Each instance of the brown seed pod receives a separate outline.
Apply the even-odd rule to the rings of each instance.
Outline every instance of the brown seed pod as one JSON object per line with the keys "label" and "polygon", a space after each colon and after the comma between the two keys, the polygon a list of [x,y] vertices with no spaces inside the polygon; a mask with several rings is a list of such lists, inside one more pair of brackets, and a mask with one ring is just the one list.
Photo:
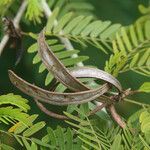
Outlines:
{"label": "brown seed pod", "polygon": [[[66,116],[57,114],[47,110],[40,102],[49,103],[49,104],[58,105],[80,104],[89,102],[94,100],[97,99],[103,103],[101,107],[100,106],[89,112],[89,115],[91,115],[104,107],[113,103],[112,99],[104,95],[104,94],[110,90],[110,88],[114,86],[118,91],[118,98],[122,92],[122,88],[120,82],[115,78],[111,75],[104,71],[95,68],[87,67],[78,67],[72,70],[68,70],[59,60],[50,49],[45,40],[44,29],[39,35],[38,39],[38,43],[39,47],[38,52],[40,56],[48,71],[50,71],[58,81],[74,92],[72,93],[61,93],[53,91],[48,91],[36,86],[29,83],[24,80],[16,75],[14,72],[9,70],[9,76],[12,83],[23,92],[33,97],[35,100],[38,106],[42,111],[51,116],[54,117],[61,119],[67,119],[67,117]],[[85,78],[83,77],[90,78],[94,78],[102,80],[106,82],[106,83],[100,86],[99,88],[95,89],[90,89],[85,85],[77,79],[78,77]],[[113,118],[115,116],[119,117],[119,115],[114,115],[114,113],[112,113]],[[112,110],[111,108],[110,111]]]}

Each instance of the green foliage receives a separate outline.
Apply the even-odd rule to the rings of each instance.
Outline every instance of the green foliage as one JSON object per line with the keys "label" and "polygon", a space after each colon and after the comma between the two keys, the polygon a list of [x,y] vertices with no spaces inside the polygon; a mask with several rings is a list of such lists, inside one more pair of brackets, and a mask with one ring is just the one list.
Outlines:
{"label": "green foliage", "polygon": [[140,88],[139,89],[140,92],[145,92],[150,93],[150,82],[144,82]]}
{"label": "green foliage", "polygon": [[0,132],[8,135],[15,138],[18,143],[22,146],[26,147],[27,150],[28,148],[28,150],[33,148],[33,146],[36,150],[37,148],[38,143],[40,146],[42,144],[40,144],[35,141],[39,139],[35,139],[34,140],[33,135],[38,132],[45,126],[45,122],[42,121],[34,124],[33,123],[38,116],[39,115],[32,115],[28,117],[27,117],[26,121],[26,125],[21,122],[18,122],[14,125],[7,131],[4,131],[0,130]]}
{"label": "green foliage", "polygon": [[128,125],[131,126],[129,127],[133,129],[134,128],[137,130],[133,132],[137,132],[137,135],[136,135],[138,139],[139,143],[140,141],[139,145],[143,144],[141,145],[143,145],[145,149],[150,149],[150,140],[149,142],[150,136],[150,132],[149,125],[150,119],[149,121],[150,117],[149,108],[145,109],[145,108],[138,111],[132,115],[130,117],[128,120]]}
{"label": "green foliage", "polygon": [[58,9],[55,9],[52,15],[49,17],[48,22],[46,28],[47,34],[51,36],[62,37],[72,40],[79,43],[84,46],[88,43],[93,45],[100,49],[106,53],[108,52],[104,49],[111,49],[110,44],[110,42],[114,35],[120,28],[120,24],[114,24],[112,25],[110,21],[104,21],[104,22],[100,20],[96,21],[90,16],[85,16],[81,15],[76,17],[73,17],[73,13],[68,13],[61,17],[58,21],[58,23],[55,22],[56,18],[57,20],[58,13]]}
{"label": "green foliage", "polygon": [[139,110],[133,114],[128,118],[128,122],[127,123],[129,127],[129,128],[133,128],[134,127],[139,131],[140,131],[140,127],[139,118],[140,114],[145,110],[143,109],[141,109]]}
{"label": "green foliage", "polygon": [[0,3],[0,16],[3,17],[8,10],[11,5],[12,5],[13,1],[14,0],[1,0]]}
{"label": "green foliage", "polygon": [[[74,11],[75,14],[82,14],[80,13],[87,15],[95,15],[92,12],[94,9],[93,5],[88,2],[89,1],[82,0],[82,3],[81,1],[73,0],[75,1],[57,0],[49,0],[48,3],[51,8],[52,9],[58,7],[61,9],[59,16],[61,16],[65,14],[70,11]],[[39,0],[26,0],[28,4],[27,6],[27,10],[26,11],[25,16],[29,21],[33,21],[35,23],[33,24],[40,23],[41,23],[41,19],[44,17],[43,12],[43,8],[41,4],[42,2]],[[12,11],[13,10],[9,9],[15,1],[13,0],[1,0],[0,3],[0,16],[3,16],[9,12],[12,13]],[[17,0],[16,2],[18,2]]]}
{"label": "green foliage", "polygon": [[28,5],[26,14],[26,18],[30,19],[29,20],[29,21],[33,21],[34,23],[38,22],[36,23],[41,23],[41,17],[43,17],[42,8],[41,9],[41,4],[40,0],[26,0],[28,1]]}
{"label": "green foliage", "polygon": [[83,142],[82,147],[84,149],[98,149],[96,150],[105,149],[109,149],[113,140],[113,136],[120,132],[120,129],[118,128],[114,129],[113,127],[111,130],[105,130],[105,132],[103,132],[100,128],[95,125],[94,124],[94,120],[89,120],[89,119],[85,114],[84,112],[77,108],[76,107],[76,111],[82,116],[84,116],[85,119],[80,118],[72,115],[66,112],[65,113],[69,118],[73,120],[74,121],[65,121],[73,127],[75,131],[78,135],[78,136],[81,140]]}
{"label": "green foliage", "polygon": [[26,119],[29,115],[25,113],[30,109],[30,107],[27,103],[28,101],[20,96],[21,95],[15,95],[11,93],[6,95],[1,95],[0,98],[0,122],[2,122],[6,124],[15,123],[17,121],[19,121],[23,123],[24,124],[26,124]]}
{"label": "green foliage", "polygon": [[0,98],[0,105],[6,104],[10,104],[15,106],[21,109],[22,111],[27,112],[30,108],[31,107],[27,104],[28,102],[28,100],[24,98],[23,98],[19,95],[15,95],[12,93],[10,93],[6,95],[1,95]]}
{"label": "green foliage", "polygon": [[141,131],[143,132],[147,143],[150,144],[150,139],[149,141],[150,137],[150,112],[147,110],[143,112],[140,114],[139,122],[140,120],[141,126]]}
{"label": "green foliage", "polygon": [[[99,129],[102,127],[98,127],[93,119],[89,119],[84,113],[77,108],[76,111],[82,115],[83,117],[83,114],[85,119],[84,119],[65,112],[65,114],[73,121],[65,121],[74,128],[73,129],[73,130],[69,128],[63,128],[59,126],[58,126],[56,130],[51,129],[53,128],[48,127],[47,130],[47,134],[45,135],[40,139],[38,139],[32,136],[35,133],[41,129],[45,124],[42,122],[38,122],[40,123],[33,124],[34,121],[37,117],[37,115],[33,115],[29,117],[28,118],[28,127],[23,124],[24,123],[19,122],[9,129],[5,134],[8,134],[14,137],[21,146],[25,146],[27,150],[29,150],[33,148],[36,150],[39,148],[43,150],[48,149],[63,149],[61,150],[70,149],[90,149],[94,150],[107,149],[116,150],[125,149],[123,150],[138,149],[149,148],[149,144],[148,146],[149,140],[149,115],[150,117],[148,110],[144,111],[138,115],[139,121],[141,124],[141,130],[133,130],[133,128],[131,128],[121,129],[118,127],[112,127],[110,128],[108,123],[104,128],[105,129]],[[143,137],[141,132],[145,133]],[[2,146],[8,146],[3,144],[2,144]],[[5,131],[0,131],[3,132]]]}
{"label": "green foliage", "polygon": [[121,135],[119,134],[117,135],[116,136],[112,145],[111,150],[119,150],[123,149],[123,146],[121,144]]}
{"label": "green foliage", "polygon": [[83,120],[79,118],[65,112],[66,115],[73,120],[77,122],[77,123],[72,122],[68,121],[66,121],[67,123],[71,125],[75,128],[78,128],[74,130],[76,131],[79,136],[78,136],[82,141],[83,143],[82,148],[86,149],[90,148],[94,149],[99,150],[103,147],[105,148],[109,148],[110,147],[110,143],[108,142],[106,138],[107,136],[105,134],[100,136],[98,134],[100,131],[99,132],[94,130],[93,127],[89,119],[87,117],[86,120]]}
{"label": "green foliage", "polygon": [[122,70],[122,69],[126,63],[127,61],[127,57],[125,55],[124,56],[122,52],[115,52],[115,54],[110,56],[109,60],[107,62],[106,60],[105,67],[105,71],[111,74],[116,77],[118,76],[120,70]]}
{"label": "green foliage", "polygon": [[[106,125],[103,130],[99,127],[94,124],[93,120],[85,116],[85,118],[84,120],[78,117],[72,115],[65,112],[65,113],[68,117],[72,119],[72,121],[65,121],[73,127],[75,131],[78,135],[79,139],[83,142],[82,147],[84,149],[89,149],[96,150],[105,149],[117,150],[124,149],[122,150],[139,149],[143,149],[145,146],[143,142],[143,141],[141,141],[142,134],[141,134],[140,130],[136,131],[133,130],[133,128],[129,127],[130,128],[126,127],[126,129],[123,129],[112,127],[110,129],[109,125]],[[144,141],[146,145],[148,146],[148,142]],[[78,111],[84,115],[80,110],[75,110]],[[139,118],[139,114],[137,118]],[[149,123],[148,119],[147,122],[148,123]]]}
{"label": "green foliage", "polygon": [[[25,147],[28,150],[32,149],[34,147],[35,150],[39,149],[40,148],[41,150],[50,149],[66,150],[67,149],[73,150],[76,149],[80,149],[82,143],[80,139],[78,137],[74,137],[75,135],[74,131],[69,128],[63,128],[59,126],[54,130],[48,126],[46,135],[45,135],[40,139],[38,139],[32,136],[33,132],[35,133],[36,132],[37,134],[37,131],[41,130],[45,124],[42,123],[44,122],[38,122],[40,123],[33,124],[33,121],[36,119],[37,115],[33,115],[28,118],[29,124],[29,128],[25,127],[23,124],[19,123],[9,129],[9,133],[5,132],[5,133],[10,135],[14,137],[20,145]],[[31,134],[29,138],[29,134],[26,134],[27,132]],[[10,132],[11,130],[11,134]],[[36,131],[35,130],[36,128]]]}
{"label": "green foliage", "polygon": [[133,25],[131,25],[128,27],[122,27],[120,32],[116,34],[116,38],[117,39],[113,40],[113,52],[114,54],[110,57],[109,61],[106,61],[106,65],[105,70],[115,75],[116,76],[119,74],[117,73],[122,73],[131,70],[135,72],[145,76],[149,76],[150,74],[150,35],[149,24],[150,24],[149,20],[145,20],[144,22],[138,21]]}
{"label": "green foliage", "polygon": [[70,0],[72,1],[63,0],[59,1],[61,0],[50,0],[48,1],[49,5],[52,9],[55,8],[59,7],[60,9],[59,17],[60,17],[67,13],[68,12],[73,11],[74,14],[78,15],[82,14],[87,15],[95,15],[91,12],[94,10],[94,6],[90,3],[89,2],[88,0]]}
{"label": "green foliage", "polygon": [[[0,96],[0,122],[9,125],[14,124],[8,131],[0,130],[0,135],[5,134],[15,139],[22,148],[26,148],[28,150],[36,150],[40,149],[43,150],[52,149],[65,150],[84,149],[88,150],[93,149],[98,150],[102,149],[119,150],[142,149],[146,150],[150,149],[150,119],[149,104],[143,104],[137,101],[132,102],[141,106],[144,108],[131,115],[127,121],[127,125],[126,129],[121,129],[113,123],[106,113],[103,118],[99,115],[88,118],[85,114],[85,112],[89,111],[89,104],[81,105],[79,108],[74,105],[70,105],[66,114],[72,121],[65,121],[72,127],[68,128],[64,128],[59,126],[55,130],[50,127],[47,128],[46,135],[43,135],[42,129],[47,125],[43,121],[35,122],[38,116],[39,115],[31,115],[27,114],[30,108],[28,101],[20,96],[11,93],[9,94]],[[131,70],[145,76],[150,76],[150,20],[149,22],[150,7],[147,8],[141,5],[139,6],[140,12],[144,15],[133,24],[122,28],[120,24],[112,24],[111,21],[106,21],[96,20],[92,15],[93,6],[87,1],[71,0],[72,1],[62,0],[49,0],[48,2],[53,11],[47,22],[46,29],[48,38],[47,43],[60,61],[69,69],[76,66],[79,62],[83,62],[89,58],[86,56],[73,57],[81,51],[75,49],[71,49],[67,51],[65,45],[61,43],[61,38],[65,38],[78,43],[85,47],[89,44],[100,49],[106,53],[110,52],[114,53],[110,57],[108,61],[106,61],[105,70],[116,77],[121,73]],[[43,16],[43,10],[40,0],[28,0],[28,4],[26,13],[26,17],[29,21],[33,21],[35,23],[40,23]],[[33,64],[39,64],[39,73],[46,71],[46,69],[37,53],[38,45],[35,43],[28,48],[28,53],[34,53]],[[0,0],[0,16],[4,15],[14,0]],[[149,93],[149,82],[146,82],[136,91]],[[53,76],[48,72],[45,81],[45,85],[53,84]],[[0,149],[12,150],[15,149],[4,142],[0,141]],[[67,88],[61,84],[56,87],[56,91],[63,91]],[[28,35],[34,39],[37,39],[37,34],[30,32]],[[89,79],[82,79],[82,82],[93,81]],[[69,113],[76,113],[80,116],[75,116]],[[125,101],[131,102],[129,99],[125,99]],[[36,138],[39,133],[41,137]]]}
{"label": "green foliage", "polygon": [[3,150],[16,150],[14,148],[8,145],[1,143],[0,144],[0,148]]}
{"label": "green foliage", "polygon": [[[42,121],[37,123],[33,124],[34,120],[39,116],[37,115],[33,115],[29,116],[27,113],[30,108],[31,107],[27,104],[28,102],[28,100],[23,98],[19,95],[15,95],[11,93],[9,94],[0,96],[0,122],[8,125],[13,124],[13,125],[8,131],[0,130],[0,134],[6,134],[10,136],[15,138],[22,147],[24,145],[27,149],[27,145],[28,147],[30,141],[31,145],[31,149],[33,147],[35,147],[35,143],[32,140],[31,136],[33,135],[39,131],[45,126],[45,122]],[[5,149],[14,149],[8,145],[7,145],[1,141],[1,143],[0,148]]]}
{"label": "green foliage", "polygon": [[150,7],[145,7],[144,5],[140,4],[139,7],[139,11],[143,14],[150,14]]}
{"label": "green foliage", "polygon": [[11,3],[13,1],[11,0],[1,0],[0,3],[0,5],[6,5],[7,3]]}
{"label": "green foliage", "polygon": [[70,150],[69,149],[71,150],[76,149],[80,149],[82,143],[79,138],[75,137],[74,136],[74,132],[69,128],[63,128],[59,126],[58,126],[56,130],[51,129],[53,128],[48,127],[47,130],[47,135],[46,135],[42,138],[42,142],[44,142],[48,144],[48,143],[52,145],[54,148],[52,149],[68,150],[66,149]]}

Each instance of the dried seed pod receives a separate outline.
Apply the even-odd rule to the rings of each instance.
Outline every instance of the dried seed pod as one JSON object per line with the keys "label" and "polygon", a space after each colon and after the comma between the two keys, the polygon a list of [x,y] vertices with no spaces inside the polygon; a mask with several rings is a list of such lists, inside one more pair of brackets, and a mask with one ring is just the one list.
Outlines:
{"label": "dried seed pod", "polygon": [[[38,51],[43,62],[46,66],[48,70],[52,73],[57,80],[68,87],[70,89],[75,91],[79,91],[81,92],[69,93],[65,93],[51,92],[40,88],[27,82],[16,75],[13,71],[9,71],[9,76],[12,83],[18,88],[25,93],[43,102],[48,103],[55,105],[63,105],[76,104],[80,104],[88,102],[93,100],[101,96],[104,98],[100,99],[103,102],[111,103],[106,99],[104,95],[103,97],[102,95],[108,91],[110,87],[109,85],[113,85],[117,88],[120,93],[122,89],[120,84],[118,80],[116,79],[111,75],[106,72],[103,71],[95,68],[84,67],[80,67],[73,70],[69,72],[69,71],[58,59],[51,50],[47,44],[45,40],[44,30],[39,35],[38,42],[39,46],[39,50]],[[76,77],[90,77],[100,79],[106,82],[105,84],[104,84],[100,87],[96,89],[90,89],[80,82]]]}
{"label": "dried seed pod", "polygon": [[[68,71],[68,70],[59,60],[54,54],[51,50],[49,46],[47,44],[45,40],[44,30],[39,34],[38,43],[39,47],[38,51],[43,63],[44,63],[48,71],[50,71],[54,76],[57,79],[63,84],[67,86],[70,89],[76,91],[88,90],[89,88],[87,87],[83,84],[77,79],[74,77],[77,77],[76,74],[80,75],[80,77],[91,77],[100,79],[111,84],[116,87],[121,93],[122,89],[121,85],[118,80],[111,75],[106,72],[95,68],[83,67],[78,68],[71,72]],[[72,84],[73,83],[75,84]]]}
{"label": "dried seed pod", "polygon": [[88,102],[93,100],[107,92],[109,89],[109,87],[107,83],[96,89],[84,91],[72,93],[64,93],[52,92],[45,90],[27,82],[19,77],[12,71],[9,70],[9,77],[12,83],[19,89],[23,92],[43,102],[55,105],[61,105],[76,104],[80,104]]}
{"label": "dried seed pod", "polygon": [[[117,88],[119,94],[123,93],[122,92],[122,88],[120,82],[115,78],[111,75],[104,71],[95,68],[87,67],[79,67],[75,69],[71,70],[68,70],[59,60],[50,49],[45,40],[44,29],[39,35],[38,42],[39,48],[38,52],[43,62],[48,70],[49,71],[53,74],[56,79],[67,87],[71,90],[76,91],[73,93],[63,93],[48,91],[36,86],[29,83],[24,80],[16,75],[14,72],[9,70],[9,76],[12,83],[23,92],[33,97],[35,100],[40,109],[46,113],[51,115],[52,116],[57,116],[56,118],[66,119],[66,116],[57,114],[49,111],[42,105],[39,101],[55,105],[63,105],[76,104],[80,104],[88,102],[93,100],[97,98],[102,102],[104,103],[101,107],[106,106],[106,102],[108,104],[112,104],[111,98],[108,97],[104,95],[103,94],[109,91],[110,87],[114,86],[115,87]],[[96,89],[90,89],[76,78],[80,77],[82,77],[80,78],[86,77],[99,79],[105,81],[106,83]],[[92,111],[88,114],[92,114],[96,112],[100,108],[96,108],[96,109]],[[117,114],[117,119],[122,120],[118,116]]]}

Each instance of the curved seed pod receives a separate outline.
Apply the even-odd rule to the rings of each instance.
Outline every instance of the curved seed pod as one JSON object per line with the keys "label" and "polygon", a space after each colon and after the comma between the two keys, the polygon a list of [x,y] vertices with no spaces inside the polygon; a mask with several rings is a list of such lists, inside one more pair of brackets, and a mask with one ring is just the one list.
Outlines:
{"label": "curved seed pod", "polygon": [[[9,76],[12,83],[22,91],[40,101],[56,105],[58,105],[79,104],[91,101],[97,98],[101,99],[99,100],[108,104],[112,103],[111,99],[103,94],[107,92],[110,88],[109,84],[113,85],[114,86],[118,89],[120,95],[122,91],[122,88],[119,82],[119,81],[109,74],[101,70],[93,68],[85,67],[81,67],[73,70],[69,72],[65,66],[60,62],[48,46],[45,40],[44,30],[39,35],[38,42],[39,48],[38,52],[42,60],[46,67],[55,77],[58,80],[63,84],[67,86],[70,89],[74,91],[84,91],[82,92],[70,93],[66,93],[50,92],[33,85],[25,81],[19,77],[11,71],[9,71]],[[87,87],[81,82],[77,79],[74,77],[91,77],[103,80],[108,83],[103,85],[99,88],[97,89],[91,90]],[[118,124],[119,124],[117,120],[114,115],[112,115]],[[117,117],[122,121],[118,114]],[[96,111],[92,111],[93,114]],[[112,112],[111,108],[110,111]]]}
{"label": "curved seed pod", "polygon": [[75,104],[79,104],[88,102],[93,100],[100,96],[108,91],[110,87],[109,86],[107,83],[96,89],[79,92],[73,93],[65,93],[51,92],[38,87],[33,85],[29,83],[17,76],[14,72],[9,70],[9,77],[12,83],[23,92],[35,98],[40,100],[41,101],[55,105],[62,105]]}
{"label": "curved seed pod", "polygon": [[50,72],[54,75],[56,79],[66,86],[70,89],[74,91],[79,91],[83,90],[81,91],[87,90],[86,86],[81,82],[72,76],[71,76],[69,72],[66,68],[58,59],[50,49],[45,40],[44,32],[43,29],[39,35],[38,42],[39,47],[38,52],[42,60],[49,72]]}
{"label": "curved seed pod", "polygon": [[92,77],[100,79],[111,84],[116,87],[119,91],[121,94],[122,88],[118,80],[116,79],[111,75],[106,72],[103,71],[98,69],[86,67],[78,68],[76,70],[72,71],[72,73],[68,71],[66,67],[60,62],[51,50],[47,44],[45,40],[44,30],[39,34],[38,41],[39,49],[38,51],[41,58],[47,69],[62,83],[70,89],[74,90],[75,91],[81,91],[88,90],[90,89],[83,84],[77,79],[74,77],[77,77],[76,74],[80,75],[82,77]]}
{"label": "curved seed pod", "polygon": [[119,81],[111,75],[108,73],[102,70],[96,68],[86,67],[79,67],[70,71],[70,74],[75,77],[88,78],[86,77],[90,78],[94,78],[102,80],[108,83],[109,83],[117,88],[120,93],[122,90],[122,88]]}

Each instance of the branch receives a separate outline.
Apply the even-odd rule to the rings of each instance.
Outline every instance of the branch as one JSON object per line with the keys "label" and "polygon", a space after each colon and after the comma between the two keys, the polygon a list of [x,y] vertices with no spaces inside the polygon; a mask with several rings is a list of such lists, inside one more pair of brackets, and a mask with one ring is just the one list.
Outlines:
{"label": "branch", "polygon": [[143,103],[133,100],[125,98],[124,101],[130,103],[138,105],[142,107],[149,107],[150,105],[150,104]]}
{"label": "branch", "polygon": [[107,106],[107,103],[103,103],[97,102],[98,103],[95,109],[91,110],[88,114],[88,116],[94,115],[95,114],[99,111],[103,109],[103,108]]}
{"label": "branch", "polygon": [[118,113],[117,113],[115,108],[114,105],[111,105],[107,107],[109,111],[110,112],[112,117],[115,121],[121,128],[125,128],[126,127],[126,123],[122,120]]}
{"label": "branch", "polygon": [[46,107],[44,107],[42,103],[41,103],[36,99],[34,99],[37,105],[41,111],[42,111],[49,116],[57,119],[65,120],[69,119],[67,116],[58,114],[46,109]]}
{"label": "branch", "polygon": [[[19,28],[19,23],[23,14],[25,10],[27,5],[27,1],[25,0],[24,0],[19,9],[16,16],[15,17],[13,21],[15,27],[18,28]],[[9,39],[9,35],[7,34],[6,33],[0,43],[0,57],[2,53],[3,52],[4,48],[6,45]]]}
{"label": "branch", "polygon": [[[55,113],[49,110],[45,107],[43,107],[45,106],[36,99],[34,99],[34,100],[41,111],[48,115],[49,116],[57,119],[64,120],[68,120],[69,118],[65,115],[61,115],[57,113]],[[100,105],[99,105],[94,109],[90,111],[87,115],[88,116],[94,115],[95,113],[99,111],[103,108],[107,106],[107,104],[105,103]]]}

